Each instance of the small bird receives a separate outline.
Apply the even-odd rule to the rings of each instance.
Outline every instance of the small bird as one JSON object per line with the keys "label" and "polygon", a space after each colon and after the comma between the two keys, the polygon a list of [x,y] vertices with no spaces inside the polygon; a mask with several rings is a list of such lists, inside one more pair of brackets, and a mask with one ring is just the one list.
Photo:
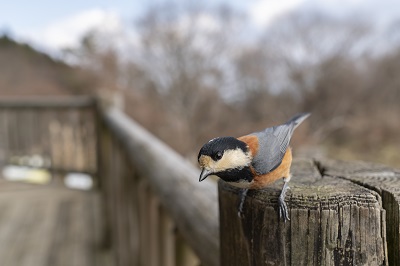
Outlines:
{"label": "small bird", "polygon": [[238,212],[239,216],[241,216],[244,201],[249,189],[262,189],[283,177],[284,184],[278,199],[280,219],[283,217],[284,221],[289,220],[287,206],[285,202],[285,196],[291,176],[290,171],[292,160],[292,152],[289,143],[294,130],[311,114],[307,113],[302,113],[296,115],[284,124],[267,128],[262,131],[249,134],[238,138],[232,137],[221,137],[215,138],[206,143],[200,150],[198,157],[198,162],[202,170],[200,176],[199,183],[211,175],[217,176],[232,185],[242,188],[241,197]]}

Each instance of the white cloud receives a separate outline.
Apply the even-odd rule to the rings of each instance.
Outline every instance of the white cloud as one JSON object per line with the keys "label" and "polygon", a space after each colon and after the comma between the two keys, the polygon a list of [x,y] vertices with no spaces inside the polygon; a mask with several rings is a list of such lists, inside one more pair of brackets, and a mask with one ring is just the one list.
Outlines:
{"label": "white cloud", "polygon": [[22,33],[23,39],[47,50],[54,52],[66,47],[73,47],[78,45],[84,34],[91,30],[99,30],[100,32],[115,33],[122,32],[123,28],[122,21],[116,12],[110,10],[94,9],[86,10],[65,18],[55,21],[42,29],[31,29],[24,33]]}
{"label": "white cloud", "polygon": [[268,26],[269,23],[276,18],[281,15],[297,8],[305,1],[303,0],[287,0],[283,1],[271,0],[259,0],[251,4],[249,8],[249,14],[254,24],[258,27],[263,27]]}

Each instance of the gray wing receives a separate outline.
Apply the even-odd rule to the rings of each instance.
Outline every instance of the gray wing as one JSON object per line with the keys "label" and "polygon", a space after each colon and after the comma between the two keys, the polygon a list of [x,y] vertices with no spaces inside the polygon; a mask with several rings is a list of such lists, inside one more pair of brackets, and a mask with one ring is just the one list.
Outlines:
{"label": "gray wing", "polygon": [[292,135],[296,127],[307,118],[311,114],[307,113],[306,113],[296,115],[287,122],[285,124],[268,128],[263,131],[254,133],[251,135],[255,135],[258,137],[259,145],[258,153],[254,156],[252,164],[253,167],[258,174],[265,174],[272,171],[280,165],[288,147]]}

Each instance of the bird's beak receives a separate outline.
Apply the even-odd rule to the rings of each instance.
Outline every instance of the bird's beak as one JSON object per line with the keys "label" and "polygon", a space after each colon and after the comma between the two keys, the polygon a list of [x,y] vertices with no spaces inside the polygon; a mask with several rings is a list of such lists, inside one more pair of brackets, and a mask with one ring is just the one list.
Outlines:
{"label": "bird's beak", "polygon": [[200,175],[199,182],[203,181],[205,179],[210,175],[212,174],[212,171],[208,170],[204,168],[203,168],[201,173]]}

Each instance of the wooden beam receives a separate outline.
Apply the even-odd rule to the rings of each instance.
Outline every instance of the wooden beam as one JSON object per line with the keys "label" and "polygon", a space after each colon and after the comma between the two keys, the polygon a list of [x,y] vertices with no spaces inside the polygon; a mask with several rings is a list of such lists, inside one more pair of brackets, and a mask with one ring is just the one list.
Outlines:
{"label": "wooden beam", "polygon": [[0,97],[0,108],[79,108],[94,107],[95,103],[95,99],[93,97],[85,96],[46,96],[40,97],[35,96],[31,97],[22,97],[24,98],[16,97]]}
{"label": "wooden beam", "polygon": [[110,109],[104,113],[103,118],[106,125],[119,142],[123,145],[124,149],[127,153],[129,162],[139,176],[146,179],[152,190],[156,194],[161,205],[170,215],[184,239],[194,251],[204,265],[214,266],[219,265],[219,231],[217,185],[213,180],[205,180],[202,184],[198,182],[200,171],[189,162],[144,129],[120,111],[115,109]]}

